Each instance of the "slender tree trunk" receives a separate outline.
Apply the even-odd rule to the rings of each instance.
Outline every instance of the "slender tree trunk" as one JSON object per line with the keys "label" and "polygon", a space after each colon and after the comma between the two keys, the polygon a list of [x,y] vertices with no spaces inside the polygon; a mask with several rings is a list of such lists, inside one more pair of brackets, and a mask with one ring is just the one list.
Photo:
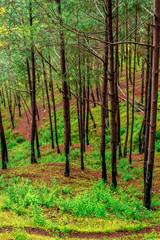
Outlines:
{"label": "slender tree trunk", "polygon": [[[135,81],[136,65],[136,56],[137,46],[135,43],[134,55],[134,63],[133,78],[133,91],[132,96],[133,100],[132,105],[132,119],[131,130],[130,145],[130,149],[129,162],[131,165],[132,161],[132,146],[133,136],[134,120],[134,110],[135,94]],[[135,42],[137,41],[137,31],[135,31]],[[136,13],[136,27],[135,27],[137,30],[137,10]]]}
{"label": "slender tree trunk", "polygon": [[[76,101],[77,107],[77,116],[78,122],[79,136],[79,142],[80,140],[80,133],[81,135],[80,130],[80,119],[79,106],[79,100],[77,97]],[[78,89],[77,80],[76,83],[76,92],[78,95]]]}
{"label": "slender tree trunk", "polygon": [[27,120],[28,125],[29,123],[29,118],[26,110],[25,105],[22,100],[22,105],[24,109]]}
{"label": "slender tree trunk", "polygon": [[124,45],[122,43],[121,48],[121,77],[122,75],[123,70],[123,66],[124,52]]}
{"label": "slender tree trunk", "polygon": [[[145,102],[144,117],[144,128],[142,138],[142,151],[144,154],[145,144],[145,139],[146,125],[146,121],[147,109],[148,93],[148,77],[146,77],[145,93]],[[142,60],[142,72],[141,76],[142,80],[141,93],[141,103],[143,104],[144,86],[144,60]],[[147,71],[148,73],[148,70]]]}
{"label": "slender tree trunk", "polygon": [[51,142],[52,140],[52,149],[54,149],[54,143],[53,132],[52,119],[51,112],[50,101],[48,87],[46,74],[44,62],[42,57],[42,64],[43,70],[44,82],[46,90],[47,99],[48,107],[49,118],[50,124]]}
{"label": "slender tree trunk", "polygon": [[93,123],[93,127],[96,128],[96,124],[92,113],[90,108],[89,106],[89,111],[91,119]]}
{"label": "slender tree trunk", "polygon": [[5,95],[3,90],[3,86],[2,89],[2,96],[4,107],[4,109],[6,105],[5,102]]}
{"label": "slender tree trunk", "polygon": [[90,75],[89,60],[89,58],[87,58],[87,99],[88,99],[87,103],[87,107],[86,120],[86,142],[88,146],[89,144],[89,135],[88,137],[89,133],[89,103],[90,93],[89,89],[90,89],[89,85]]}
{"label": "slender tree trunk", "polygon": [[41,158],[40,150],[39,141],[37,127],[37,123],[36,126],[36,142],[37,154],[38,158]]}
{"label": "slender tree trunk", "polygon": [[133,84],[132,81],[132,53],[131,46],[129,46],[129,79],[131,84]]}
{"label": "slender tree trunk", "polygon": [[8,92],[7,85],[6,88],[6,94],[8,103],[8,107],[10,115],[10,116],[12,127],[13,130],[15,128],[14,119],[14,109],[12,104],[12,100],[11,89],[11,87],[8,94]]}
{"label": "slender tree trunk", "polygon": [[144,59],[142,59],[142,68],[141,81],[141,102],[143,105],[143,101],[144,89]]}
{"label": "slender tree trunk", "polygon": [[96,87],[96,91],[97,97],[97,101],[98,103],[100,99],[99,98],[99,89],[97,84]]}
{"label": "slender tree trunk", "polygon": [[21,114],[21,102],[20,93],[18,91],[17,99],[18,103],[19,117],[23,116]]}
{"label": "slender tree trunk", "polygon": [[93,91],[92,86],[90,86],[91,90],[91,95],[93,102],[95,108],[96,106],[95,99]]}
{"label": "slender tree trunk", "polygon": [[154,5],[153,30],[153,49],[152,70],[152,84],[151,105],[151,119],[149,131],[149,140],[148,155],[147,164],[146,179],[146,183],[144,191],[144,206],[148,209],[150,209],[151,205],[152,185],[152,178],[154,161],[155,147],[156,126],[157,114],[157,109],[158,89],[158,85],[159,65],[159,48],[160,32],[159,28],[160,24],[160,1],[158,0],[154,0]]}

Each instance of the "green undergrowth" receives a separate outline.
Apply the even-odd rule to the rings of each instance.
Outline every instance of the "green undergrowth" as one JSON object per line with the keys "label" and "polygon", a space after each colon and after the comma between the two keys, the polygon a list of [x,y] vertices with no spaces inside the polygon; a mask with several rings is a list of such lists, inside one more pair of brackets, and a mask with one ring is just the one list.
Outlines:
{"label": "green undergrowth", "polygon": [[[158,216],[159,212],[151,212],[145,209],[142,202],[138,200],[136,195],[128,192],[126,194],[121,188],[115,191],[111,190],[108,185],[101,183],[95,184],[94,182],[91,187],[80,192],[76,192],[70,185],[64,186],[59,185],[55,178],[51,181],[52,183],[49,188],[45,183],[34,182],[33,184],[29,179],[14,177],[8,180],[2,175],[0,178],[1,195],[0,200],[0,219],[2,219],[0,226],[1,228],[6,226],[21,227],[32,226],[45,229],[65,231],[94,232],[134,231],[142,229],[152,223],[158,222],[160,220]],[[16,223],[15,221],[16,215],[17,216]]]}

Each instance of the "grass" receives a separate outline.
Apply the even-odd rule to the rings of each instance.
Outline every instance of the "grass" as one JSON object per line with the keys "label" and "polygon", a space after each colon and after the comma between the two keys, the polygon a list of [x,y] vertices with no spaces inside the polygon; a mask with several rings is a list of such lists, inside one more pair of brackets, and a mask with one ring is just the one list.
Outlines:
{"label": "grass", "polygon": [[[18,228],[19,227],[37,227],[50,230],[58,230],[62,231],[64,228],[68,231],[91,232],[111,232],[123,230],[132,231],[142,229],[150,223],[144,222],[142,225],[142,221],[152,217],[152,213],[143,208],[142,203],[138,203],[135,206],[135,198],[128,199],[128,195],[123,193],[122,190],[116,192],[112,192],[109,187],[101,183],[97,184],[93,184],[91,188],[75,195],[75,192],[68,187],[60,186],[55,179],[52,181],[52,185],[48,188],[44,183],[43,185],[38,182],[32,183],[27,179],[12,177],[9,182],[3,177],[1,177],[1,185],[2,193],[0,203],[0,212],[3,219],[0,227],[10,226]],[[57,215],[57,208],[61,211]]]}

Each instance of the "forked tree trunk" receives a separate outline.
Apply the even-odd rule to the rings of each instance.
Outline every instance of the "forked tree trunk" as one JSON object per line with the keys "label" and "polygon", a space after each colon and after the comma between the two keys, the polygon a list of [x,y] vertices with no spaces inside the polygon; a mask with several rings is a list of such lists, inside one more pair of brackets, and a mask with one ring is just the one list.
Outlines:
{"label": "forked tree trunk", "polygon": [[160,24],[160,1],[158,0],[154,0],[154,7],[153,28],[153,48],[152,69],[152,84],[151,105],[151,118],[149,130],[149,141],[148,154],[147,165],[146,178],[146,182],[144,192],[144,206],[148,209],[152,208],[151,207],[152,184],[152,178],[154,161],[155,147],[156,126],[157,114],[157,110],[158,90],[158,85],[159,65],[159,48],[160,32],[159,28]]}

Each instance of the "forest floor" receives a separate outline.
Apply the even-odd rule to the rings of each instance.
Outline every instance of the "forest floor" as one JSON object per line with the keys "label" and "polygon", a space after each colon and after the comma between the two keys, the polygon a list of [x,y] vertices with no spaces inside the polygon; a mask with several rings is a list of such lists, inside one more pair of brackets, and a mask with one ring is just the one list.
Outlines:
{"label": "forest floor", "polygon": [[[41,121],[37,121],[40,141],[41,159],[38,160],[38,164],[29,164],[30,158],[30,136],[31,128],[29,123],[31,123],[31,116],[28,111],[28,121],[23,111],[20,119],[16,110],[16,128],[10,132],[9,117],[8,113],[5,113],[5,117],[9,121],[4,123],[7,130],[7,141],[9,144],[9,161],[7,170],[0,170],[0,188],[1,192],[0,201],[0,239],[5,240],[14,239],[18,240],[29,239],[52,239],[141,239],[160,239],[160,190],[159,186],[160,178],[160,165],[159,161],[160,155],[157,150],[154,168],[152,210],[148,211],[143,208],[143,154],[139,154],[137,150],[137,137],[142,121],[143,115],[141,111],[137,111],[137,119],[141,118],[136,124],[134,132],[134,137],[135,143],[133,147],[134,152],[132,158],[133,164],[128,167],[128,157],[117,160],[118,172],[117,178],[118,186],[117,190],[110,189],[111,179],[110,152],[106,154],[108,184],[105,185],[101,183],[101,166],[99,158],[99,138],[100,124],[99,119],[100,109],[99,105],[95,108],[91,107],[92,112],[96,122],[97,128],[90,127],[90,145],[86,147],[86,151],[84,155],[85,163],[85,170],[81,171],[79,161],[80,157],[78,136],[76,111],[76,102],[73,98],[71,101],[72,123],[72,133],[73,143],[70,150],[70,165],[71,173],[69,178],[64,177],[65,160],[63,152],[63,115],[62,97],[60,92],[56,91],[56,101],[59,143],[60,145],[61,154],[57,154],[55,149],[51,149],[50,144],[50,138],[48,118],[48,111],[42,107],[42,102],[38,101],[38,108]],[[140,77],[137,77],[136,92],[136,100],[140,102],[141,90]],[[122,75],[120,83],[120,87],[124,94],[126,94],[126,88],[124,76]],[[125,130],[125,120],[122,123],[122,147],[124,142]],[[122,119],[125,115],[122,110],[127,103],[123,100],[121,103],[122,113]],[[107,149],[110,143],[110,132],[107,132]],[[119,97],[124,98],[124,96],[121,92]],[[131,83],[129,88],[132,89]]]}

